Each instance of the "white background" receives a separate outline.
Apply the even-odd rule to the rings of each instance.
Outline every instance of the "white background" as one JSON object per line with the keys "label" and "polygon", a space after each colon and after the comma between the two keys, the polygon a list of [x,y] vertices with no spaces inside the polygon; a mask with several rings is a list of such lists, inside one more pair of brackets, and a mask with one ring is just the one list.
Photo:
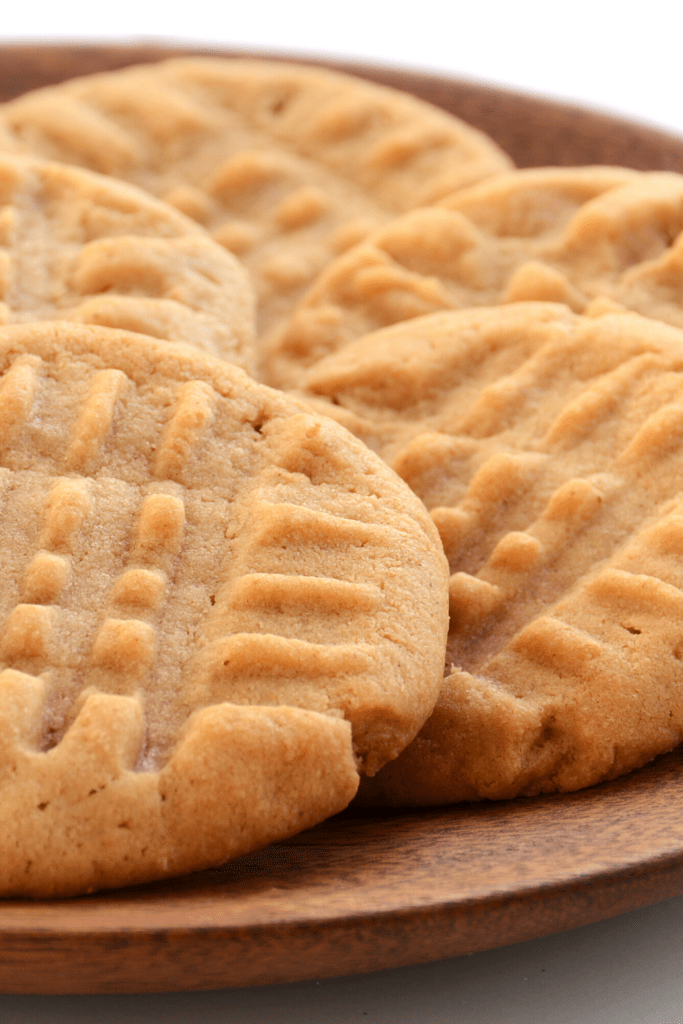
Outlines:
{"label": "white background", "polygon": [[[479,79],[581,103],[647,121],[683,135],[682,14],[673,3],[624,0],[620,4],[586,0],[559,3],[548,0],[513,0],[463,4],[430,0],[397,0],[391,3],[368,0],[281,0],[277,3],[250,0],[216,3],[203,0],[161,5],[142,0],[19,3],[5,0],[0,17],[0,40],[113,39],[122,41],[158,39],[364,58]],[[107,997],[0,997],[0,1020],[17,1024],[157,1024],[215,1024],[226,1021],[260,1024],[398,1024],[402,1022],[478,1024],[683,1024],[683,896],[656,906],[559,936],[460,959],[366,976],[259,989],[172,995]]]}

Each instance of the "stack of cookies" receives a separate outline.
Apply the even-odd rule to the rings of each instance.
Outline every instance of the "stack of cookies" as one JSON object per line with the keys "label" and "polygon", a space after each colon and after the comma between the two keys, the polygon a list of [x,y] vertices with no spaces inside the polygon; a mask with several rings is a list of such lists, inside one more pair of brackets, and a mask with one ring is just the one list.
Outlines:
{"label": "stack of cookies", "polygon": [[247,60],[179,59],[85,78],[23,96],[0,107],[0,498],[3,502],[0,642],[0,895],[46,897],[132,884],[209,867],[297,833],[358,800],[377,805],[424,805],[575,790],[635,769],[683,740],[683,495],[683,176],[606,167],[518,170],[490,139],[449,115],[402,93],[321,69]]}

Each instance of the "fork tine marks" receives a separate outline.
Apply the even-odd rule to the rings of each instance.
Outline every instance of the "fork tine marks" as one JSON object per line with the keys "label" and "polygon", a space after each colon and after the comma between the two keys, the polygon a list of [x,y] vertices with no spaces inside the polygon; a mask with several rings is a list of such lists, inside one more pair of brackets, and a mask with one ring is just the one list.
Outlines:
{"label": "fork tine marks", "polygon": [[22,355],[17,358],[4,376],[0,385],[0,445],[6,449],[15,441],[16,437],[30,415],[38,385],[40,368],[42,361],[37,355]]}
{"label": "fork tine marks", "polygon": [[230,590],[229,598],[230,604],[236,607],[274,609],[286,608],[290,610],[303,612],[312,610],[331,613],[347,610],[370,613],[382,603],[381,591],[375,586],[322,577],[308,576],[294,576],[266,573],[251,573],[237,579]]}
{"label": "fork tine marks", "polygon": [[183,473],[203,435],[211,423],[218,398],[217,393],[207,384],[201,381],[191,381],[181,385],[177,407],[167,427],[156,461],[155,471],[158,478],[182,482]]}
{"label": "fork tine marks", "polygon": [[65,457],[65,465],[70,471],[83,472],[90,468],[100,454],[108,434],[112,429],[117,402],[128,380],[122,370],[108,369],[100,372],[94,377],[86,400],[79,413]]}

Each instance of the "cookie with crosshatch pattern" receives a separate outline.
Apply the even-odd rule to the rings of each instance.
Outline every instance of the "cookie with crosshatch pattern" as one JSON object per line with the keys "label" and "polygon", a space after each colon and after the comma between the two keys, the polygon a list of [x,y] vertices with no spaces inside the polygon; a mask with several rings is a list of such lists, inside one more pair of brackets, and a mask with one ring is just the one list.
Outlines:
{"label": "cookie with crosshatch pattern", "polygon": [[256,281],[261,329],[281,321],[312,279],[339,251],[359,240],[376,225],[415,205],[433,202],[456,189],[511,167],[511,161],[488,137],[441,110],[404,93],[339,72],[297,64],[240,59],[183,58],[86,77],[30,93],[1,106],[0,130],[16,149],[77,164],[130,181],[163,198],[203,224],[217,240],[240,257]]}
{"label": "cookie with crosshatch pattern", "polygon": [[295,387],[308,366],[366,333],[422,315],[444,310],[531,300],[561,302],[579,313],[626,308],[683,328],[683,174],[598,167],[524,169],[502,174],[460,191],[433,206],[411,211],[382,226],[328,265],[311,286],[287,321],[264,339],[264,380],[278,387]]}
{"label": "cookie with crosshatch pattern", "polygon": [[327,408],[381,454],[423,500],[439,530],[450,565],[450,626],[444,686],[434,712],[410,747],[361,787],[365,800],[401,804],[428,804],[573,790],[623,774],[683,741],[683,331],[631,313],[586,317],[555,304],[523,303],[422,317],[369,335],[315,365],[307,375],[308,391],[320,411]]}
{"label": "cookie with crosshatch pattern", "polygon": [[173,342],[185,342],[253,371],[255,361],[253,288],[243,267],[189,218],[132,186],[83,169],[52,162],[0,155],[0,324],[59,319],[123,328]]}
{"label": "cookie with crosshatch pattern", "polygon": [[131,883],[210,866],[308,826],[346,806],[356,790],[359,770],[373,772],[406,745],[430,712],[440,687],[447,622],[447,567],[437,532],[422,505],[385,464],[342,428],[254,381],[238,368],[180,347],[111,329],[57,322],[0,328],[0,543],[3,549],[0,628],[0,890],[5,895],[57,895]]}

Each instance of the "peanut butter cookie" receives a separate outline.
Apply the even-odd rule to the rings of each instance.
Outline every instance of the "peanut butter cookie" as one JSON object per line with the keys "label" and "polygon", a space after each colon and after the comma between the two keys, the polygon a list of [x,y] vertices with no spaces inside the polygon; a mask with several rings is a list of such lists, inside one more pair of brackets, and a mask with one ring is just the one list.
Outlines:
{"label": "peanut butter cookie", "polygon": [[366,800],[423,804],[573,790],[623,774],[682,742],[683,732],[683,331],[631,313],[583,317],[558,304],[521,303],[421,317],[367,336],[315,365],[307,374],[308,393],[377,450],[423,500],[439,530],[450,565],[450,627],[444,687],[435,710],[415,741],[363,787]]}
{"label": "peanut butter cookie", "polygon": [[441,310],[533,300],[565,303],[576,312],[629,309],[683,328],[683,175],[602,167],[525,169],[503,174],[457,193],[433,207],[413,210],[385,225],[330,264],[315,281],[286,324],[271,332],[264,342],[265,380],[277,387],[296,387],[305,368],[360,336],[394,323]]}
{"label": "peanut butter cookie", "polygon": [[59,319],[123,328],[173,342],[185,342],[253,371],[255,359],[253,290],[244,268],[190,219],[133,186],[78,168],[57,163],[0,155],[0,324]]}
{"label": "peanut butter cookie", "polygon": [[218,241],[240,257],[253,276],[258,294],[260,330],[278,324],[329,260],[389,218],[416,205],[434,202],[454,190],[511,167],[511,162],[489,138],[441,110],[401,92],[330,70],[278,62],[205,58],[171,60],[75,80],[28,94],[1,107],[0,126],[16,150],[73,163],[129,181],[174,205],[206,227]]}
{"label": "peanut butter cookie", "polygon": [[207,867],[293,833],[344,807],[356,791],[359,771],[374,772],[408,743],[430,712],[440,687],[447,622],[447,567],[438,535],[424,507],[378,458],[336,424],[254,381],[238,368],[192,351],[109,328],[54,322],[0,328],[0,467],[2,571],[0,634],[0,837],[0,892],[4,895],[56,895],[126,884]]}

